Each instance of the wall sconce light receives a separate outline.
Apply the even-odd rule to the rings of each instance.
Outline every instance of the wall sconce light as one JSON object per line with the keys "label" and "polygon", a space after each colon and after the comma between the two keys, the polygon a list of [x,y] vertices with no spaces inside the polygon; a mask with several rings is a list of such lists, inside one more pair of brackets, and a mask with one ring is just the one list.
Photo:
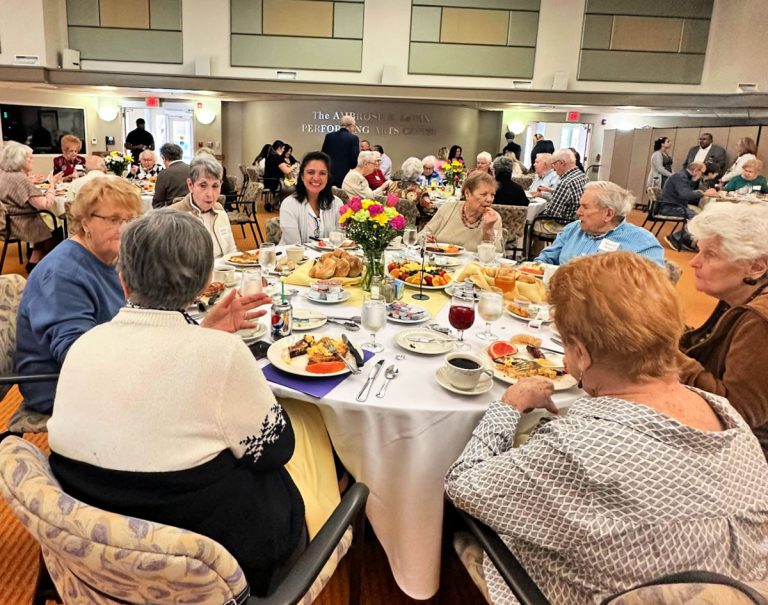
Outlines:
{"label": "wall sconce light", "polygon": [[212,123],[216,118],[216,114],[212,110],[205,108],[200,108],[195,111],[195,117],[200,124],[208,125]]}
{"label": "wall sconce light", "polygon": [[118,116],[120,112],[120,108],[114,104],[110,103],[108,104],[104,104],[99,106],[97,111],[99,116],[101,120],[108,122],[114,121]]}
{"label": "wall sconce light", "polygon": [[512,120],[507,126],[508,130],[516,135],[517,135],[525,131],[526,125],[522,121],[518,120]]}

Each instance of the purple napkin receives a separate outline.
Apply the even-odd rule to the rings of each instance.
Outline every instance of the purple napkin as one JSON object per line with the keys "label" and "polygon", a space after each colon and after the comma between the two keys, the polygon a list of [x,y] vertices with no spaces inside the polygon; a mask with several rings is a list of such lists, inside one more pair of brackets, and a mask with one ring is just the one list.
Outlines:
{"label": "purple napkin", "polygon": [[[271,362],[262,368],[263,373],[268,382],[282,385],[314,397],[321,398],[325,396],[350,375],[349,373],[326,378],[310,378],[293,375],[277,369]],[[365,364],[374,354],[366,350],[362,350],[363,358]]]}

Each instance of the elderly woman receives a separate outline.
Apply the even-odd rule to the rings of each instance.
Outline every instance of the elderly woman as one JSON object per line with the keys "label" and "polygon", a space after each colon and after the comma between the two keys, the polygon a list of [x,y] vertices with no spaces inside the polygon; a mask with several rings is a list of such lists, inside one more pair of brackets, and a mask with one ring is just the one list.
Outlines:
{"label": "elderly woman", "polygon": [[62,137],[60,142],[62,155],[55,157],[53,161],[53,175],[62,173],[63,181],[68,182],[80,175],[77,173],[82,169],[78,169],[77,166],[85,166],[85,157],[78,155],[82,147],[82,143],[79,138],[71,134],[67,134]]}
{"label": "elderly woman", "polygon": [[713,313],[702,326],[685,334],[681,340],[680,377],[684,383],[726,397],[744,418],[760,441],[764,453],[768,458],[768,378],[764,370],[764,353],[768,341],[768,207],[761,204],[739,204],[721,202],[711,204],[688,223],[688,229],[698,245],[699,253],[689,262],[694,271],[696,289],[719,300]]}
{"label": "elderly woman", "polygon": [[757,147],[755,141],[749,137],[742,137],[737,144],[737,157],[733,164],[725,174],[720,178],[720,183],[728,183],[733,179],[741,175],[746,162],[756,160]]}
{"label": "elderly woman", "polygon": [[[676,375],[677,343],[684,327],[681,304],[667,275],[650,261],[630,252],[615,252],[576,259],[559,268],[550,281],[550,301],[555,307],[555,322],[564,342],[566,365],[586,391],[564,414],[539,427],[522,447],[513,447],[516,429],[527,411],[541,407],[556,413],[552,383],[544,377],[523,378],[489,407],[459,459],[449,470],[445,486],[452,501],[496,531],[553,605],[599,603],[609,596],[666,574],[703,568],[742,580],[762,578],[765,573],[765,553],[768,548],[768,470],[757,442],[746,423],[725,398],[680,384]],[[511,593],[488,559],[484,563],[485,577],[493,603],[514,603]],[[645,301],[642,314],[636,311],[639,300]]]}
{"label": "elderly woman", "polygon": [[[212,242],[202,223],[190,215],[163,208],[144,216],[125,228],[120,243],[120,282],[128,303],[112,320],[86,333],[73,345],[62,368],[53,415],[48,425],[52,469],[66,493],[97,507],[198,532],[220,542],[239,562],[254,594],[265,595],[286,564],[306,547],[308,533],[305,518],[305,504],[298,485],[302,477],[286,469],[303,440],[294,422],[275,399],[252,353],[237,336],[199,328],[183,311],[208,282],[214,258]],[[325,470],[334,463],[326,435],[324,439]]]}
{"label": "elderly woman", "polygon": [[370,188],[374,190],[381,188],[387,180],[381,169],[382,159],[381,153],[377,151],[373,151],[374,155],[374,165],[375,167],[373,171],[365,177]]}
{"label": "elderly woman", "polygon": [[500,236],[502,227],[500,215],[491,208],[496,190],[496,183],[493,177],[483,172],[476,172],[466,177],[462,190],[465,201],[447,203],[442,205],[420,233],[430,242],[449,243],[462,246],[473,253],[483,241],[494,240],[501,252]]}
{"label": "elderly woman", "polygon": [[357,196],[370,199],[376,196],[385,194],[389,186],[389,181],[385,181],[380,187],[372,190],[366,179],[368,175],[372,174],[376,167],[375,156],[375,151],[361,151],[358,156],[357,166],[346,174],[341,188],[351,196]]}
{"label": "elderly woman", "polygon": [[497,188],[494,199],[494,204],[521,206],[528,206],[529,201],[524,189],[517,183],[511,180],[515,166],[515,160],[505,156],[500,156],[493,161],[493,170],[497,184]]}
{"label": "elderly woman", "polygon": [[421,159],[414,157],[410,157],[405,160],[401,166],[401,180],[397,181],[397,187],[395,194],[404,199],[408,199],[412,201],[419,201],[422,190],[419,180],[423,172],[423,165]]}
{"label": "elderly woman", "polygon": [[301,244],[307,242],[312,238],[327,238],[339,225],[339,210],[343,204],[341,200],[333,195],[330,179],[330,157],[323,152],[314,151],[306,154],[302,160],[299,171],[296,193],[284,199],[280,209],[280,227],[282,232],[281,245]]}
{"label": "elderly woman", "polygon": [[132,165],[127,178],[132,179],[144,180],[155,179],[159,172],[163,170],[163,166],[157,163],[157,158],[156,154],[153,150],[145,149],[139,156],[139,165]]}
{"label": "elderly woman", "polygon": [[477,155],[476,160],[476,164],[474,168],[469,171],[469,175],[475,172],[481,172],[489,174],[493,177],[492,161],[493,159],[490,153],[483,151]]}
{"label": "elderly woman", "polygon": [[651,166],[646,185],[648,187],[656,187],[662,189],[668,177],[673,174],[672,167],[673,160],[670,151],[673,143],[669,137],[659,137],[654,142],[654,151],[651,157]]}
{"label": "elderly woman", "polygon": [[14,141],[7,141],[0,151],[0,204],[5,207],[0,216],[3,226],[6,220],[5,214],[31,213],[25,216],[14,217],[11,221],[11,237],[35,245],[26,267],[29,274],[36,265],[55,245],[55,241],[49,228],[38,214],[30,214],[36,210],[47,210],[53,208],[55,203],[55,187],[62,178],[59,174],[53,177],[48,190],[44,195],[27,177],[32,171],[32,148]]}
{"label": "elderly woman", "polygon": [[223,177],[223,169],[221,165],[213,156],[206,153],[200,153],[191,161],[189,176],[186,181],[190,192],[180,201],[170,206],[173,209],[190,213],[201,221],[210,235],[214,248],[215,258],[238,251],[236,245],[227,213],[219,202]]}
{"label": "elderly woman", "polygon": [[587,184],[576,212],[577,220],[567,225],[550,246],[546,248],[536,257],[535,261],[557,265],[561,265],[576,257],[618,250],[625,250],[637,253],[664,267],[664,257],[663,250],[657,239],[649,231],[628,222],[626,218],[633,209],[634,198],[630,192],[609,181],[595,181]]}
{"label": "elderly woman", "polygon": [[758,191],[762,193],[768,193],[768,182],[765,177],[761,175],[763,164],[761,160],[754,158],[743,163],[741,174],[730,179],[723,188],[727,191],[738,191],[746,188],[751,192]]}
{"label": "elderly woman", "polygon": [[558,185],[560,178],[553,167],[553,156],[549,153],[538,153],[533,165],[535,176],[528,190],[533,195],[547,199],[551,198],[551,194]]}
{"label": "elderly woman", "polygon": [[443,184],[443,180],[439,173],[436,170],[437,160],[435,156],[429,155],[422,159],[422,173],[420,176],[418,181],[420,186],[425,188],[438,187]]}

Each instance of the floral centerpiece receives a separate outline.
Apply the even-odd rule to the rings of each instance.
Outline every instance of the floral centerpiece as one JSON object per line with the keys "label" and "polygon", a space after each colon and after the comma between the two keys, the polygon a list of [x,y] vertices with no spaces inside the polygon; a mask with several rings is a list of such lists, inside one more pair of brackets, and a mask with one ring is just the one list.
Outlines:
{"label": "floral centerpiece", "polygon": [[348,238],[354,240],[362,249],[365,255],[366,270],[363,275],[361,286],[363,290],[370,291],[371,284],[384,276],[384,266],[382,255],[389,244],[394,238],[402,233],[406,225],[406,220],[395,208],[400,198],[394,195],[388,195],[385,203],[353,196],[346,204],[341,206],[339,223],[345,231]]}
{"label": "floral centerpiece", "polygon": [[130,152],[111,151],[104,159],[108,170],[118,176],[123,176],[129,168],[133,160],[133,158]]}
{"label": "floral centerpiece", "polygon": [[446,161],[441,168],[444,175],[446,184],[453,186],[454,191],[458,190],[465,174],[465,167],[463,163],[455,159],[450,162]]}

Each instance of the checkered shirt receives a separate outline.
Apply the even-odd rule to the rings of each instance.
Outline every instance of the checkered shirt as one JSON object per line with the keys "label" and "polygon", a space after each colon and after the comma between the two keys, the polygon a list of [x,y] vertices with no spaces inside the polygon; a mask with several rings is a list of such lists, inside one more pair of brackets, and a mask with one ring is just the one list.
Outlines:
{"label": "checkered shirt", "polygon": [[546,216],[572,220],[576,220],[576,212],[581,196],[583,195],[586,183],[586,175],[577,168],[574,168],[563,174],[549,201],[544,208],[541,214]]}

